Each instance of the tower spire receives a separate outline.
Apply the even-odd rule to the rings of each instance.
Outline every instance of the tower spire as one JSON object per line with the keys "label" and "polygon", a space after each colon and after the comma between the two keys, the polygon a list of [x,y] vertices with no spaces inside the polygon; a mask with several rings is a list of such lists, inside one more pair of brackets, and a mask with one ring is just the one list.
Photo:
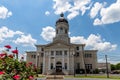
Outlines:
{"label": "tower spire", "polygon": [[64,17],[63,11],[60,15],[62,17]]}

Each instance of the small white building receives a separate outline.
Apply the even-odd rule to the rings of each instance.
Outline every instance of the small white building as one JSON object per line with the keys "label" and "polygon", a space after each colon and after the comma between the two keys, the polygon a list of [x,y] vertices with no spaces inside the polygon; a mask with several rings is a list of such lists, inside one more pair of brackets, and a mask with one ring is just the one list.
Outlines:
{"label": "small white building", "polygon": [[98,65],[98,69],[101,73],[102,72],[106,73],[107,72],[107,68],[108,66],[108,71],[110,74],[111,70],[111,64],[109,63],[108,62],[106,66],[106,63],[98,63],[97,67]]}
{"label": "small white building", "polygon": [[45,44],[39,44],[35,45],[37,49],[37,51],[31,51],[27,52],[27,62],[31,62],[41,69],[42,74],[55,74],[53,73],[60,74],[69,74],[80,73],[84,73],[85,69],[90,72],[95,70],[97,67],[97,50],[84,50],[85,44],[74,44],[70,42],[70,38],[68,33],[69,31],[69,24],[67,20],[65,19],[63,14],[61,14],[59,19],[56,22],[56,35],[53,39],[53,42],[43,45]]}

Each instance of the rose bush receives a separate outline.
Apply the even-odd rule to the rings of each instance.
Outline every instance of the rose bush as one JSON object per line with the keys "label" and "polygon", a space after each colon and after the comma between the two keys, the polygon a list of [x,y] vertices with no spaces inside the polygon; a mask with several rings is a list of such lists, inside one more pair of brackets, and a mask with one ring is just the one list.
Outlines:
{"label": "rose bush", "polygon": [[37,68],[33,65],[31,64],[33,63],[27,63],[24,61],[19,61],[19,60],[14,58],[14,54],[9,54],[6,52],[2,52],[4,53],[0,53],[0,80],[33,80],[35,75],[36,75],[36,70]]}

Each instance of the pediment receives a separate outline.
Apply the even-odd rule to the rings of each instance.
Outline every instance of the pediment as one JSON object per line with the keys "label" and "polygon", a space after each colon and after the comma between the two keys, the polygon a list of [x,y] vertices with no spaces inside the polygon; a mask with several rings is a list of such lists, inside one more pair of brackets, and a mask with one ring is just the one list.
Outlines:
{"label": "pediment", "polygon": [[56,47],[60,48],[65,47],[70,47],[70,44],[69,44],[59,41],[55,42],[53,42],[49,44],[48,44],[44,47],[50,47],[53,48],[51,47],[58,48]]}

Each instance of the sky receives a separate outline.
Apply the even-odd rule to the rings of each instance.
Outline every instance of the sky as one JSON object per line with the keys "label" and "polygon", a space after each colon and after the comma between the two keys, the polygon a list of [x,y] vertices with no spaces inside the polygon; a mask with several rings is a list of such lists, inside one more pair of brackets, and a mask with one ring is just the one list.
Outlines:
{"label": "sky", "polygon": [[16,46],[17,47],[19,51],[19,56],[25,56],[25,51],[29,51],[36,50],[36,49],[34,45],[37,44],[46,44],[52,42],[52,39],[55,35],[55,24],[56,22],[59,18],[61,13],[64,13],[64,17],[68,20],[69,24],[69,35],[71,39],[71,43],[75,43],[86,44],[85,50],[86,49],[90,49],[98,50],[97,56],[98,58],[98,62],[105,62],[105,55],[109,56],[108,57],[108,62],[115,64],[120,62],[120,36],[119,38],[120,32],[120,0],[0,0],[0,50],[2,52],[6,48],[3,46],[8,45],[8,44],[12,46],[12,50],[14,50]]}

